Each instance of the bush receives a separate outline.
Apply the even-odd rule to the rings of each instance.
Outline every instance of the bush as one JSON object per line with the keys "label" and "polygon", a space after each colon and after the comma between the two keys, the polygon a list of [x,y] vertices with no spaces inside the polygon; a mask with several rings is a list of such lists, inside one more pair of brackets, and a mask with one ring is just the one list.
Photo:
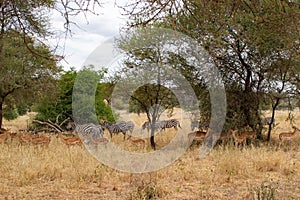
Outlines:
{"label": "bush", "polygon": [[[113,120],[113,115],[110,109],[104,102],[104,98],[107,98],[103,93],[99,82],[97,86],[93,85],[103,78],[105,71],[95,71],[91,68],[86,67],[81,72],[77,72],[73,69],[62,74],[60,78],[57,82],[57,87],[56,91],[41,98],[39,102],[34,107],[37,112],[36,119],[39,120],[44,121],[49,119],[54,122],[59,115],[58,124],[70,116],[73,116],[72,110],[75,109],[77,117],[81,119],[78,120],[84,120],[80,123],[92,122],[97,123],[99,118],[104,118],[111,121]],[[96,87],[96,94],[92,94],[90,87]],[[77,84],[75,96],[73,94],[74,84]],[[72,102],[76,99],[76,104],[72,106]]]}

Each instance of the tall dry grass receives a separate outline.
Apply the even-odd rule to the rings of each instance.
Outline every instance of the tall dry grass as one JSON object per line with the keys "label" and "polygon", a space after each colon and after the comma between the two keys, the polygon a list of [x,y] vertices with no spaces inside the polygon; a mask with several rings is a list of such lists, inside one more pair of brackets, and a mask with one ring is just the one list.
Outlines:
{"label": "tall dry grass", "polygon": [[[263,197],[271,199],[300,199],[300,140],[298,136],[294,141],[286,143],[282,148],[278,148],[278,134],[282,131],[291,130],[290,125],[283,120],[286,116],[286,111],[275,116],[279,123],[272,135],[272,143],[252,143],[255,145],[242,148],[223,144],[215,147],[211,154],[203,159],[199,159],[199,147],[195,143],[187,150],[185,154],[173,163],[165,168],[155,172],[140,174],[132,174],[120,172],[105,166],[97,161],[85,148],[74,146],[69,148],[52,134],[49,147],[26,145],[20,146],[17,138],[6,144],[0,144],[0,199],[258,199]],[[124,148],[131,151],[144,152],[151,151],[147,140],[145,151],[132,146],[129,141],[123,139],[122,135],[113,136],[112,141]],[[176,133],[173,129],[157,134],[156,141],[160,147],[172,139]],[[141,117],[135,116],[138,124],[144,121]],[[15,122],[6,122],[4,127],[8,127],[10,123],[19,124]],[[299,126],[299,111],[295,117]]]}

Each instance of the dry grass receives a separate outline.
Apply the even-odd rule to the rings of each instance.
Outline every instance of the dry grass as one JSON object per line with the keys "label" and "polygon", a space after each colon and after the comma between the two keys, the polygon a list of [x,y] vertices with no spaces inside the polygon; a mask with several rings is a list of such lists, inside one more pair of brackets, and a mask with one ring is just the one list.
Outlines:
{"label": "dry grass", "polygon": [[[217,146],[210,155],[203,159],[198,159],[199,151],[198,146],[194,145],[181,157],[169,166],[156,172],[141,174],[132,174],[119,172],[101,164],[88,153],[86,149],[76,146],[69,148],[53,135],[48,148],[42,146],[36,147],[29,145],[20,146],[17,138],[10,143],[0,145],[0,199],[136,199],[258,199],[258,195],[271,198],[273,194],[276,199],[300,199],[300,142],[299,136],[292,143],[286,143],[283,148],[278,149],[278,133],[291,130],[291,126],[283,120],[288,113],[281,112],[276,115],[276,120],[279,124],[272,135],[272,142],[242,149],[236,148],[232,145],[224,146]],[[123,141],[123,135],[113,136],[113,142],[130,151],[150,151],[148,141],[144,150],[131,146],[128,140]],[[173,129],[157,135],[156,141],[160,147],[168,143],[176,133]],[[21,118],[16,121],[5,122],[4,127],[11,127],[25,124]],[[143,116],[135,117],[135,122],[140,126],[144,120]],[[298,111],[295,117],[298,127],[300,120],[300,113]]]}

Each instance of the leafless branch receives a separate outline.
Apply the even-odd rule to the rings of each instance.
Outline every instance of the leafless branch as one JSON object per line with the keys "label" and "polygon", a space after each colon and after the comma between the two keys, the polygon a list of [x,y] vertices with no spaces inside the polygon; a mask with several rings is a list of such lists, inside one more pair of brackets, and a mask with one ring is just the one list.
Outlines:
{"label": "leafless branch", "polygon": [[45,122],[37,120],[33,120],[33,123],[37,123],[42,125],[46,125],[50,127],[56,131],[60,133],[64,131],[57,125],[53,123],[49,120],[48,120]]}

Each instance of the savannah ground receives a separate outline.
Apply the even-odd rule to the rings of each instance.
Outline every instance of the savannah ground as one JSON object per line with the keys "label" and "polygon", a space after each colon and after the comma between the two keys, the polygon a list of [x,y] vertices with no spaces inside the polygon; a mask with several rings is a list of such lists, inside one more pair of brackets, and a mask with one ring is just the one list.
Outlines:
{"label": "savannah ground", "polygon": [[[133,174],[116,171],[100,163],[84,148],[74,146],[69,148],[52,134],[49,147],[26,145],[20,145],[17,138],[7,143],[0,144],[0,199],[129,199],[258,199],[258,197],[274,197],[274,199],[300,199],[300,134],[291,142],[286,143],[278,149],[278,136],[279,132],[292,131],[291,125],[285,120],[288,114],[284,111],[278,111],[276,115],[276,123],[279,123],[275,128],[272,134],[272,138],[269,143],[257,142],[252,147],[236,148],[232,145],[224,145],[216,146],[209,156],[199,160],[199,147],[196,143],[190,147],[183,156],[170,165],[158,171],[142,174]],[[4,122],[4,127],[16,131],[20,129],[25,129],[30,122],[30,116],[23,116],[16,120]],[[146,143],[146,150],[142,150],[130,144],[128,140],[123,141],[123,137],[121,134],[113,137],[113,141],[126,149],[134,151],[149,151],[149,142]],[[168,142],[175,134],[175,130],[169,130],[157,135],[156,140],[158,146]],[[300,111],[295,111],[295,125],[300,127]],[[144,118],[136,116],[131,116],[138,125],[142,124]]]}

